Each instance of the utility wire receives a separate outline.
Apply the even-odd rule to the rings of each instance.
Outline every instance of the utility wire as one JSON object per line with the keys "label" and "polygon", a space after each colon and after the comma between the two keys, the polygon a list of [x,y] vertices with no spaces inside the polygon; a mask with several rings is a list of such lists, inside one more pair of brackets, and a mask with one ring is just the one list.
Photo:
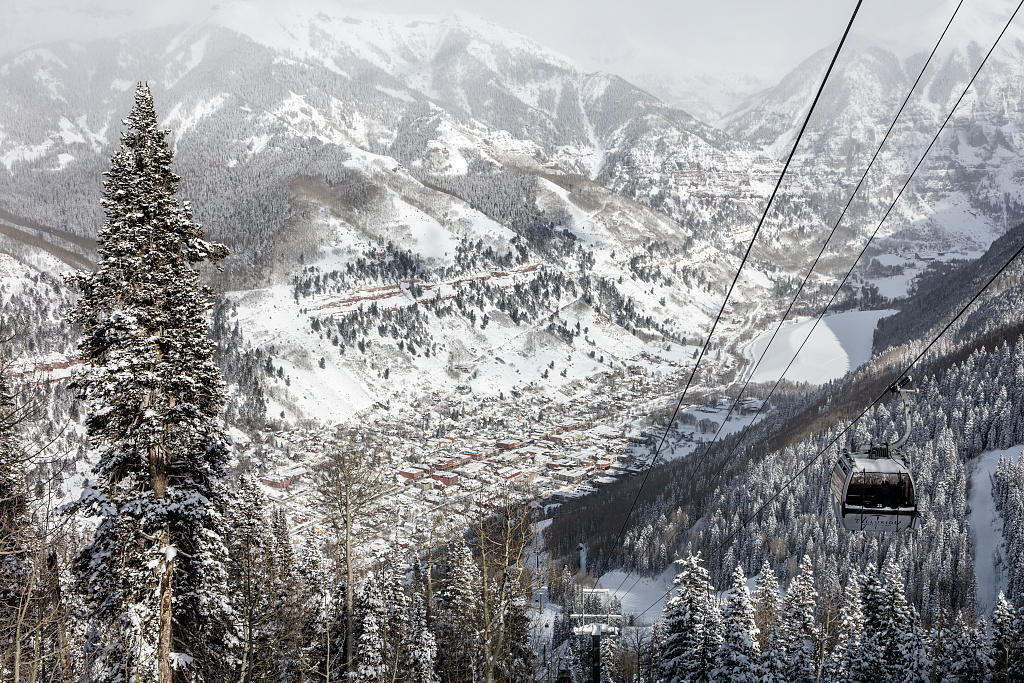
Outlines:
{"label": "utility wire", "polygon": [[[715,552],[719,552],[744,528],[757,517],[811,467],[830,449],[836,444],[838,440],[876,405],[891,392],[888,386],[842,430],[834,437],[809,461],[795,474],[787,482],[784,486],[774,493],[753,513],[741,522],[740,526],[715,547]],[[906,375],[934,345],[1006,269],[1024,253],[1024,242],[986,283],[901,372],[897,375],[897,379]],[[660,598],[635,616],[642,616],[659,603]]]}
{"label": "utility wire", "polygon": [[[692,480],[696,481],[714,445],[718,440],[725,426],[742,399],[753,377],[784,324],[844,218],[900,118],[965,0],[960,0],[936,42],[878,146],[829,233],[794,294],[765,347],[752,368],[713,437],[699,458],[693,470]],[[748,424],[742,430],[732,450],[721,461],[727,464],[779,386],[788,368],[789,364],[762,402]],[[704,489],[709,490],[723,469],[720,465],[709,477]],[[642,578],[638,575],[626,591],[631,591]],[[836,299],[834,294],[828,305]],[[875,237],[873,233],[867,244]],[[797,355],[803,347],[802,343]]]}
{"label": "utility wire", "polygon": [[[901,197],[922,165],[934,145],[978,76],[1024,2],[1018,6],[980,63],[976,70],[935,134],[903,185],[891,203],[826,304],[815,320],[808,332],[766,398],[755,414],[754,419],[756,418],[779,386],[820,323],[838,297],[841,291]],[[727,456],[722,459],[711,479],[716,478],[736,452],[753,423],[753,418],[751,423],[746,426]]]}
{"label": "utility wire", "polygon": [[[799,470],[780,488],[770,496],[732,532],[715,547],[715,553],[719,552],[730,542],[752,521],[756,518],[812,466],[855,424],[889,393],[888,385],[883,391],[834,437],[809,461]],[[953,325],[981,296],[1024,251],[1024,244],[1021,245],[966,304],[958,311],[899,374],[897,379],[906,375]],[[940,128],[882,220],[883,222],[906,188],[940,134],[1009,27],[1022,6],[1024,6],[1024,0],[1021,1],[988,51]],[[659,598],[636,616],[643,616],[660,602]]]}
{"label": "utility wire", "polygon": [[[750,372],[717,431],[703,452],[693,471],[693,480],[697,479],[713,446],[717,441],[729,419],[742,398],[753,377],[784,324],[839,227],[900,118],[965,0],[960,0],[888,128],[823,244],[793,296],[785,312],[779,321],[768,342]],[[748,425],[744,428],[731,452],[722,461],[728,461],[734,453],[780,384],[785,373],[775,383],[768,395],[764,398]],[[713,482],[720,469],[708,479]],[[869,246],[875,235],[873,234],[867,243]],[[834,294],[828,305],[835,300]]]}
{"label": "utility wire", "polygon": [[[800,142],[851,29],[863,1],[858,0],[849,21],[797,135],[778,179],[744,253],[742,259],[700,352],[694,364],[686,384],[645,472],[643,479],[624,518],[614,548],[621,543],[631,514],[637,503],[644,487],[694,379],[698,368],[707,351],[712,337],[752,250],[757,237],[785,177]],[[627,574],[616,589],[613,598],[625,581]]]}

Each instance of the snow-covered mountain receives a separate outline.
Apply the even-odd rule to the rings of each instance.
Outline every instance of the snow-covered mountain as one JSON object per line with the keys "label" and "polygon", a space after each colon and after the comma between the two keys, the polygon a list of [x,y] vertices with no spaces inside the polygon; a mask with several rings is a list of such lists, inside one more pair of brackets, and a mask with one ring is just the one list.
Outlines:
{"label": "snow-covered mountain", "polygon": [[[88,240],[102,221],[97,195],[135,81],[148,80],[174,145],[184,193],[210,232],[234,251],[215,283],[235,301],[249,342],[273,350],[296,383],[282,386],[273,413],[337,418],[390,397],[398,377],[411,394],[438,386],[454,393],[466,379],[450,369],[472,359],[470,390],[495,393],[542,380],[552,390],[631,364],[674,378],[711,320],[736,253],[749,237],[829,55],[814,55],[778,85],[746,101],[715,129],[615,75],[584,72],[560,55],[511,32],[472,17],[416,18],[297,9],[254,13],[245,2],[228,2],[190,24],[158,27],[85,43],[62,41],[16,52],[0,62],[0,175],[7,250],[38,259],[40,249],[72,268],[91,255]],[[763,291],[786,292],[834,217],[921,61],[860,44],[846,53],[767,223],[723,328],[718,374],[726,380],[742,363],[735,344],[763,328],[782,303]],[[882,234],[886,274],[903,284],[921,265],[919,258],[977,255],[1022,211],[1016,156],[1019,137],[1019,44],[1009,45],[963,106],[971,120],[956,118]],[[821,274],[811,281],[809,301],[820,300],[885,206],[979,57],[972,47],[947,53],[933,69],[868,183],[869,199],[856,202]],[[399,322],[385,320],[383,305],[413,312],[438,295],[454,298],[458,325],[434,307]],[[348,342],[323,330],[326,315],[345,328],[376,301],[376,309]],[[343,356],[376,328],[390,326],[392,343]],[[318,400],[323,387],[339,387],[337,401]],[[558,332],[595,329],[607,318],[608,334]],[[569,366],[543,372],[556,355]],[[404,351],[409,336],[417,336],[416,353]]]}
{"label": "snow-covered mountain", "polygon": [[642,72],[634,75],[629,79],[646,89],[666,103],[685,110],[707,124],[716,125],[722,117],[732,112],[757,93],[765,90],[774,84],[748,74],[738,73],[724,75],[694,74],[679,72],[668,74],[655,74]]}
{"label": "snow-covered mountain", "polygon": [[[176,167],[199,218],[235,252],[216,281],[235,292],[249,340],[273,347],[297,383],[279,397],[286,414],[339,417],[390,397],[399,376],[403,387],[457,387],[465,382],[449,371],[464,358],[484,360],[472,369],[475,390],[495,393],[538,380],[550,359],[537,346],[568,363],[551,374],[553,389],[650,355],[667,368],[687,357],[715,307],[716,282],[732,265],[728,254],[752,218],[753,202],[735,191],[732,169],[750,167],[758,153],[615,76],[584,73],[556,54],[489,24],[462,17],[429,20],[294,14],[254,22],[237,3],[194,25],[155,29],[86,44],[60,43],[24,50],[0,65],[0,82],[12,96],[0,105],[0,173],[7,175],[0,199],[12,222],[60,259],[64,248],[89,251],[56,235],[91,236],[102,219],[96,196],[135,80],[148,79],[176,150]],[[315,317],[345,317],[382,298],[365,292],[384,284],[393,288],[388,305],[409,308],[426,293],[457,297],[460,325],[443,324],[435,309],[420,324],[406,320],[397,327],[426,325],[421,338],[437,361],[387,348],[341,359],[336,336],[313,331]],[[683,225],[679,210],[661,211],[655,193],[664,165],[706,170],[674,180],[692,211]],[[479,287],[489,288],[472,319],[462,308]],[[742,286],[751,293],[768,281],[755,268]],[[525,289],[544,282],[536,303],[524,303]],[[371,271],[359,259],[404,264]],[[323,402],[319,396],[328,387],[339,387],[338,401]],[[588,330],[581,345],[558,329]],[[741,321],[749,295],[740,295],[735,313]],[[318,298],[328,294],[346,303],[339,308]],[[508,345],[512,356],[494,358],[494,349]],[[360,338],[382,321],[363,322]],[[516,293],[508,304],[499,295],[509,287]]]}
{"label": "snow-covered mountain", "polygon": [[[1020,91],[1022,42],[1008,39],[993,53],[927,158],[882,234],[898,233],[901,238],[938,251],[954,250],[976,255],[1021,217],[1022,100]],[[794,179],[802,178],[805,192],[820,195],[832,191],[815,179],[844,178],[844,194],[861,173],[906,96],[925,61],[926,53],[900,58],[893,51],[873,44],[855,43],[841,57],[802,142],[801,166]],[[948,39],[932,60],[868,178],[861,214],[880,216],[921,155],[979,65],[989,45]],[[750,142],[779,158],[787,154],[832,53],[831,47],[808,58],[775,87],[751,97],[723,119],[723,129],[733,137]],[[888,251],[898,250],[906,244],[887,242]],[[979,41],[991,40],[988,36],[976,36]]]}

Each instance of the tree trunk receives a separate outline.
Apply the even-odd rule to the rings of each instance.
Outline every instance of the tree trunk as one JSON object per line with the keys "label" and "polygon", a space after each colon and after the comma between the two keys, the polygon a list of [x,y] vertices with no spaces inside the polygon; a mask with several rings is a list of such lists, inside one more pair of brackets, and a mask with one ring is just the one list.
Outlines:
{"label": "tree trunk", "polygon": [[70,647],[63,601],[63,596],[60,584],[59,571],[56,552],[51,552],[47,559],[47,567],[50,574],[51,592],[55,614],[61,663],[63,668],[64,678],[66,682],[72,681],[72,668],[70,658]]}
{"label": "tree trunk", "polygon": [[[158,663],[158,683],[172,683],[173,676],[170,658],[172,646],[172,595],[173,587],[174,557],[167,558],[167,550],[172,544],[170,526],[165,524],[159,537],[161,546],[159,550],[163,556],[163,571],[160,577],[159,598],[159,631],[157,655]],[[163,441],[169,428],[165,424],[160,446],[150,448],[150,464],[154,495],[159,500],[165,498],[169,482]],[[175,396],[170,396],[168,400],[169,407],[173,408],[175,404]],[[159,331],[159,336],[164,337],[162,327]],[[162,353],[158,353],[158,358],[162,358]]]}
{"label": "tree trunk", "polygon": [[350,487],[346,484],[345,491],[345,557],[346,575],[345,606],[346,614],[345,651],[345,673],[351,675],[353,671],[353,662],[354,598],[353,575],[352,540],[352,516]]}
{"label": "tree trunk", "polygon": [[425,609],[426,621],[428,626],[433,624],[433,592],[432,577],[433,555],[434,546],[433,545],[433,527],[431,533],[428,539],[428,548],[426,574],[425,580],[426,592]]}
{"label": "tree trunk", "polygon": [[[174,559],[164,558],[164,568],[160,581],[159,608],[159,632],[158,649],[159,683],[172,683],[172,671],[170,661],[172,633],[172,588]],[[161,540],[165,549],[170,545],[169,529],[165,527]]]}
{"label": "tree trunk", "polygon": [[244,615],[242,620],[243,636],[243,648],[240,669],[239,683],[245,683],[249,680],[250,656],[253,645],[253,615],[253,606],[252,565],[253,562],[251,546],[247,539],[245,544],[244,591]]}

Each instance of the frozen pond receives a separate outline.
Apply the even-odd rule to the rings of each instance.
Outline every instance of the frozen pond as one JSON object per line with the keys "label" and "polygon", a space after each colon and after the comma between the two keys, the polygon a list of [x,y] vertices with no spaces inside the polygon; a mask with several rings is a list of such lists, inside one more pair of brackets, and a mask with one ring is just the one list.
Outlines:
{"label": "frozen pond", "polygon": [[[849,311],[827,316],[817,326],[793,365],[786,374],[787,380],[820,384],[840,377],[863,364],[870,358],[873,333],[879,319],[895,313],[892,309],[867,311]],[[751,378],[752,382],[774,382],[781,374],[814,325],[816,317],[788,323],[784,325]],[[771,338],[773,327],[756,338],[743,350],[748,362],[744,377],[747,377]]]}

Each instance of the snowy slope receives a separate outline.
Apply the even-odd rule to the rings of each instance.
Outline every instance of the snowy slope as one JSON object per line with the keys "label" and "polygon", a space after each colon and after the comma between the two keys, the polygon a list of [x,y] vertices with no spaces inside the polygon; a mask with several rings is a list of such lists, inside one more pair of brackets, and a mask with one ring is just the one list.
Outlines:
{"label": "snowy slope", "polygon": [[1000,591],[1006,589],[1005,562],[1002,532],[1002,519],[996,509],[992,494],[992,477],[1001,456],[1018,456],[1022,447],[1016,446],[1008,449],[987,451],[973,461],[970,482],[971,487],[968,502],[970,509],[969,521],[974,537],[974,570],[976,578],[977,592],[976,598],[979,611],[983,614],[990,614]]}
{"label": "snowy slope", "polygon": [[[1008,35],[987,63],[881,231],[876,253],[891,253],[911,249],[918,260],[923,256],[943,258],[976,256],[1024,215],[1021,155],[1022,110],[1020,88],[1022,43]],[[923,52],[898,54],[888,47],[856,40],[843,53],[810,123],[797,158],[793,189],[811,200],[826,193],[835,203],[844,200],[881,140],[918,73],[935,37],[907,38]],[[956,101],[997,31],[996,25],[975,25],[973,15],[982,9],[965,7],[964,15],[940,47],[868,177],[865,189],[847,220],[849,246],[859,245],[865,233],[876,223]],[[831,46],[812,56],[771,89],[755,94],[723,119],[724,130],[780,159],[787,153],[833,52]],[[892,280],[881,283],[885,294],[902,294],[902,283]]]}
{"label": "snowy slope", "polygon": [[[814,328],[816,318],[787,322],[769,347],[774,328],[760,335],[744,348],[744,355],[750,362],[744,376],[755,382],[773,382],[780,377],[799,347],[805,345],[784,377],[790,381],[820,384],[836,379],[857,368],[870,359],[872,347],[872,336],[878,319],[893,314],[892,310],[875,311],[850,311],[827,316]],[[753,368],[763,353],[765,358]]]}
{"label": "snowy slope", "polygon": [[640,623],[650,623],[661,617],[666,595],[672,590],[676,569],[674,564],[655,577],[639,577],[635,574],[627,574],[620,570],[611,571],[604,574],[598,579],[598,586],[611,589],[622,604],[623,614],[639,614],[645,610],[649,610],[640,619]]}
{"label": "snowy slope", "polygon": [[[411,17],[306,5],[252,13],[244,2],[227,2],[188,25],[160,26],[90,43],[59,42],[11,54],[0,61],[0,85],[12,95],[0,103],[1,206],[78,235],[92,235],[100,222],[97,186],[137,79],[149,79],[174,146],[184,193],[212,235],[234,251],[216,285],[237,303],[250,343],[270,349],[290,377],[276,388],[271,412],[291,417],[342,418],[389,397],[397,384],[412,394],[428,388],[494,394],[540,382],[552,402],[570,385],[632,366],[650,375],[657,400],[669,396],[723,295],[722,288],[775,180],[782,151],[809,97],[821,54],[714,128],[614,75],[583,72],[562,56],[511,32],[467,16]],[[311,332],[317,303],[289,293],[295,279],[346,271],[356,260],[390,242],[422,258],[431,292],[469,296],[471,285],[451,285],[452,278],[505,271],[497,257],[526,244],[521,266],[536,265],[548,276],[578,282],[582,272],[611,284],[594,305],[561,291],[521,321],[483,305],[490,326],[424,313],[423,323],[439,357],[403,356],[389,344],[342,358],[330,337]],[[769,217],[721,330],[718,372],[736,370],[742,361],[733,351],[769,325],[780,301],[763,293],[792,279],[833,212],[837,188],[849,183],[894,95],[906,81],[909,63],[880,47],[862,47],[844,62],[775,211]],[[915,240],[902,246],[908,264],[916,254],[970,255],[984,247],[1017,209],[1015,63],[1005,56],[970,106],[980,124],[961,125],[935,156],[953,160],[957,174],[932,172],[885,232]],[[894,149],[871,188],[888,188],[949,96],[936,89],[957,82],[968,54],[952,50],[928,84],[928,100],[912,112],[903,144]],[[442,274],[463,242],[494,254],[455,276]],[[843,231],[819,284],[841,266],[858,235]],[[857,366],[864,358],[835,333],[836,371]],[[862,225],[885,197],[884,192],[851,211],[850,224]],[[407,311],[421,305],[400,287],[387,306]],[[451,376],[449,357],[469,357],[468,379]],[[548,225],[576,237],[576,246],[542,236]],[[352,279],[338,297],[382,283]],[[571,344],[552,330],[576,328],[589,330]],[[615,313],[632,310],[632,323]],[[816,367],[798,377],[821,375]]]}

